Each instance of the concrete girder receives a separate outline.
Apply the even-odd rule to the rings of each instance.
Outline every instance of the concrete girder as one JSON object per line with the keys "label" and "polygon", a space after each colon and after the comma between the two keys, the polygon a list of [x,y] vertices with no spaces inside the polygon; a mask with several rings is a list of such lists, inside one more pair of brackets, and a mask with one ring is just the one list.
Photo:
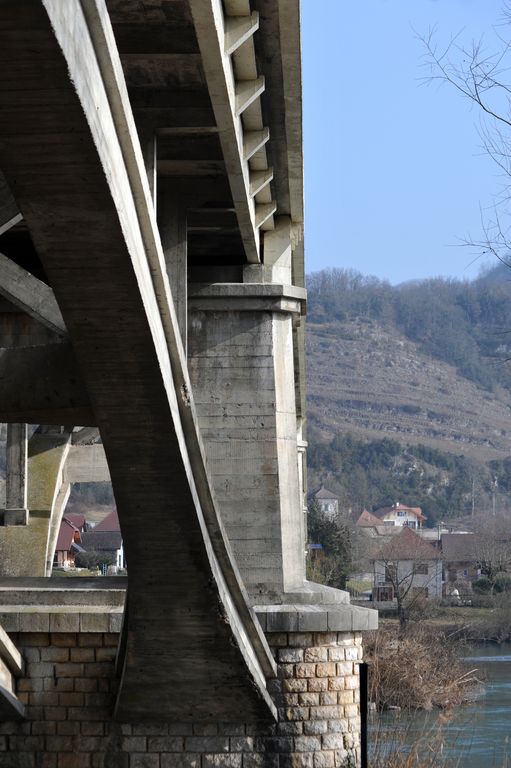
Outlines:
{"label": "concrete girder", "polygon": [[18,265],[6,256],[0,252],[0,294],[38,321],[54,332],[61,336],[66,336],[66,328],[52,289],[46,284]]}
{"label": "concrete girder", "polygon": [[[221,0],[190,0],[190,6],[203,62],[205,75],[217,124],[224,157],[247,260],[251,263],[258,263],[260,259],[259,228],[268,221],[257,220],[256,203],[270,201],[254,199],[250,193],[250,160],[264,152],[264,142],[258,148],[258,152],[246,159],[244,131],[264,130],[260,108],[254,109],[265,89],[264,77],[257,76],[253,42],[252,38],[260,20],[249,13],[243,23],[242,16],[237,15],[231,20],[225,16]],[[236,61],[241,58],[248,59],[255,75],[249,79],[242,77],[236,80]],[[240,46],[233,47],[231,30],[235,27],[239,30],[244,23],[245,36]],[[250,110],[260,118],[254,123],[246,120]],[[267,161],[265,166],[253,169],[260,170],[268,167]]]}
{"label": "concrete girder", "polygon": [[7,231],[13,226],[21,221],[23,218],[19,210],[16,202],[12,194],[5,178],[0,171],[0,235]]}
{"label": "concrete girder", "polygon": [[[126,720],[193,717],[198,719],[266,717],[274,710],[265,688],[264,674],[272,675],[276,669],[237,572],[209,484],[178,326],[169,288],[145,170],[106,8],[100,0],[46,0],[40,3],[0,4],[1,22],[23,28],[25,44],[8,48],[12,68],[0,71],[4,132],[0,153],[7,177],[17,177],[17,193],[30,231],[56,295],[93,402],[111,472],[130,569],[130,587],[125,628],[126,649],[116,715]],[[26,85],[19,71],[37,88],[59,89],[59,98],[43,99],[40,108],[55,129],[42,134],[23,115],[27,98],[12,109],[12,92]],[[33,28],[45,42],[43,69],[38,47],[29,44]],[[173,543],[171,556],[161,540]],[[77,173],[86,183],[76,184]]]}
{"label": "concrete girder", "polygon": [[225,29],[224,50],[227,55],[231,55],[259,29],[259,15],[256,11],[247,16],[235,16],[226,20]]}

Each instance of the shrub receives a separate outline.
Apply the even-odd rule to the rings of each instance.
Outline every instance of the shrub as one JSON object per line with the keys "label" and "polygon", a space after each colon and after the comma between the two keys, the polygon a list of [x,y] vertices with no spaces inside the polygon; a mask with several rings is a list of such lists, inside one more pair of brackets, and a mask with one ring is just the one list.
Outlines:
{"label": "shrub", "polygon": [[490,581],[487,577],[482,577],[472,583],[473,591],[477,594],[486,595],[492,593],[492,585]]}
{"label": "shrub", "polygon": [[511,591],[511,575],[503,573],[497,576],[495,580],[495,592],[499,593]]}
{"label": "shrub", "polygon": [[107,566],[116,564],[115,555],[109,552],[104,552],[93,550],[89,551],[76,554],[75,561],[75,566],[80,567],[91,569],[100,568],[104,565]]}
{"label": "shrub", "polygon": [[396,636],[395,630],[381,629],[366,640],[366,656],[369,666],[369,696],[379,709],[396,706],[404,710],[447,708],[460,704],[479,682],[473,670],[468,669],[459,661],[459,645],[447,639],[443,634],[427,629],[422,624],[415,624],[402,636]]}

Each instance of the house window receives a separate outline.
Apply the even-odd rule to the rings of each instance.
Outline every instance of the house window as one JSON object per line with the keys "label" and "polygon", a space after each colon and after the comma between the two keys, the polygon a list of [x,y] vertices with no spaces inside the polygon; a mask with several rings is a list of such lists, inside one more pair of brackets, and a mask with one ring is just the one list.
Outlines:
{"label": "house window", "polygon": [[404,517],[406,516],[406,512],[403,510],[398,510],[398,517]]}
{"label": "house window", "polygon": [[429,569],[428,570],[428,565],[424,563],[417,563],[419,564],[415,564],[413,570],[415,574],[420,575],[428,575]]}

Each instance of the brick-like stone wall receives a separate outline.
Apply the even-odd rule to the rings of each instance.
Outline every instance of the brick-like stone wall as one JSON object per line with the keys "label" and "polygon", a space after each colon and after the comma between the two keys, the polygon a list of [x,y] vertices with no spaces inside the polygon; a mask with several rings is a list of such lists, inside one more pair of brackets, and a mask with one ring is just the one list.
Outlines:
{"label": "brick-like stone wall", "polygon": [[362,659],[362,637],[351,633],[337,632],[305,633],[291,632],[268,634],[267,638],[278,662],[278,679],[269,682],[269,687],[278,707],[279,717],[277,731],[288,739],[283,740],[281,746],[286,746],[290,756],[289,765],[307,768],[344,768],[360,764],[360,692],[359,663]]}
{"label": "brick-like stone wall", "polygon": [[111,720],[117,685],[115,662],[118,638],[116,633],[40,633],[17,633],[12,637],[27,662],[26,675],[18,680],[18,695],[26,707],[27,721],[0,723],[0,768],[347,768],[358,764],[360,740],[358,663],[362,655],[361,637],[350,633],[268,633],[268,639],[278,663],[278,678],[268,683],[278,709],[279,723],[174,723],[124,724]]}

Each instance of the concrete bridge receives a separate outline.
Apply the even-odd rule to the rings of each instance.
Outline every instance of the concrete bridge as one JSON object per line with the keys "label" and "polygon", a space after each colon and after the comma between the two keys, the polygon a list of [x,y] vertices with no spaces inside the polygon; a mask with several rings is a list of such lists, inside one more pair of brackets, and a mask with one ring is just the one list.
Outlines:
{"label": "concrete bridge", "polygon": [[[0,422],[8,424],[6,498],[0,529],[0,691],[1,697],[0,766],[112,766],[181,767],[293,765],[333,768],[359,759],[358,663],[361,658],[361,631],[375,627],[375,612],[349,606],[347,594],[305,581],[304,313],[303,214],[299,12],[296,0],[6,0],[0,6]],[[128,564],[129,580],[57,580],[50,578],[57,533],[72,482],[112,480]]]}

